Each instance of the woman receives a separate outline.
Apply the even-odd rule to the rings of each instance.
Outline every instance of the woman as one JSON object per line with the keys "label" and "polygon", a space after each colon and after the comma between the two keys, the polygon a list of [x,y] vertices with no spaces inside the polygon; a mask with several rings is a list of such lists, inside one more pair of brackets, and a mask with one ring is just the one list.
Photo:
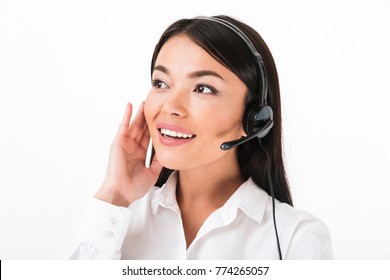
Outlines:
{"label": "woman", "polygon": [[[131,123],[132,107],[129,103],[116,137],[112,144],[106,177],[95,197],[91,202],[82,231],[71,258],[104,259],[322,259],[333,258],[329,233],[325,225],[310,214],[293,208],[282,159],[280,97],[277,71],[270,51],[258,33],[245,24],[227,16],[219,16],[179,20],[171,25],[163,34],[155,49],[151,63],[152,87],[147,98]],[[149,139],[153,142],[153,158],[149,167],[144,166]]]}

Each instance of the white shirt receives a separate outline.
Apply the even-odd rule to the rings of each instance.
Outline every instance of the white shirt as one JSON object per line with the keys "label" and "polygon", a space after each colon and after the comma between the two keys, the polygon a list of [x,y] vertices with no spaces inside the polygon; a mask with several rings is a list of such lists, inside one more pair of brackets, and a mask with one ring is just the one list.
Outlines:
{"label": "white shirt", "polygon": [[[93,198],[90,204],[82,227],[80,236],[69,258],[73,259],[214,259],[279,259],[272,213],[272,198],[250,179],[243,183],[224,205],[209,216],[199,230],[191,245],[187,249],[180,211],[176,199],[176,191],[177,173],[173,173],[164,186],[160,188],[154,187],[142,198],[131,204],[128,208],[115,206],[97,199]],[[332,259],[333,255],[330,235],[325,224],[307,212],[295,209],[287,204],[275,200],[277,226],[283,259]]]}

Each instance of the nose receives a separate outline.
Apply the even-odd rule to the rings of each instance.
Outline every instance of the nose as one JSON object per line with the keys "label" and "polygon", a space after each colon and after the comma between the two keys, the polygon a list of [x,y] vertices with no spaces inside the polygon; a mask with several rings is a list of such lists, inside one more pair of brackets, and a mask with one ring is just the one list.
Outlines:
{"label": "nose", "polygon": [[162,112],[171,116],[180,117],[184,117],[187,115],[187,111],[188,95],[184,90],[172,90],[167,96],[161,108]]}

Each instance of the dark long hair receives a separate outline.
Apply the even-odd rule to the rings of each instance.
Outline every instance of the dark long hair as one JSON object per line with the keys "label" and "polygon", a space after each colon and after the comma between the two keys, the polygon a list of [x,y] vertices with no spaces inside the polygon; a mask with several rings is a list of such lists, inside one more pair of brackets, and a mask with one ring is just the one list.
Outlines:
{"label": "dark long hair", "polygon": [[[256,184],[271,195],[267,172],[267,156],[264,150],[268,152],[270,173],[274,188],[275,198],[282,202],[293,205],[283,161],[281,115],[280,93],[278,75],[272,54],[264,41],[256,31],[242,22],[227,16],[216,16],[232,23],[245,33],[261,55],[265,64],[268,83],[268,97],[267,104],[272,107],[274,114],[274,126],[266,137],[262,139],[263,150],[256,138],[237,147],[237,156],[243,178],[247,179],[251,177]],[[208,20],[193,18],[195,19],[182,19],[175,22],[166,29],[155,48],[151,64],[151,73],[154,68],[156,59],[163,45],[175,35],[184,34],[201,47],[219,62],[233,72],[244,82],[248,89],[246,100],[247,105],[259,101],[261,93],[261,82],[258,77],[252,54],[243,40],[234,32],[219,23]],[[164,167],[156,183],[157,186],[162,186],[173,171]],[[154,156],[154,148],[151,155]]]}

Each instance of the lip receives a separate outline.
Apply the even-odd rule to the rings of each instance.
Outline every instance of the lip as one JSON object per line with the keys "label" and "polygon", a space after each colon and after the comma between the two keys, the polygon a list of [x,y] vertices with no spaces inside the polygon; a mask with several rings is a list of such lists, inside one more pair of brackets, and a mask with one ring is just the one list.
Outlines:
{"label": "lip", "polygon": [[[172,138],[163,136],[159,131],[159,139],[160,143],[166,146],[177,146],[185,144],[191,141],[197,137],[189,138],[182,138],[184,139]],[[188,130],[178,126],[172,124],[162,123],[162,122],[157,124],[157,129],[160,130],[162,128],[182,133],[195,135],[195,134]]]}

